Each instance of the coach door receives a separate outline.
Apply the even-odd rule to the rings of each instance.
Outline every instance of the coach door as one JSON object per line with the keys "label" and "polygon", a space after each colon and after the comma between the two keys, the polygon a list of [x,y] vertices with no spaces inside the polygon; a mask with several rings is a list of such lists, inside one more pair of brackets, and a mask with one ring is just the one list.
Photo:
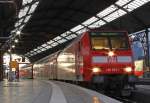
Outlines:
{"label": "coach door", "polygon": [[81,47],[80,49],[81,45],[80,47],[80,42],[79,42],[76,47],[76,79],[79,80],[80,78],[80,53]]}

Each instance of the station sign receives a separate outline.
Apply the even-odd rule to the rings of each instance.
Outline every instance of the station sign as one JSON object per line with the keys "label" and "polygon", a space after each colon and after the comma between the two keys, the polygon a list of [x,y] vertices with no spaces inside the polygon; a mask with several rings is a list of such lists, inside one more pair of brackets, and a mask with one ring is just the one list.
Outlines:
{"label": "station sign", "polygon": [[19,66],[18,62],[16,61],[10,61],[10,67],[13,68],[18,68]]}

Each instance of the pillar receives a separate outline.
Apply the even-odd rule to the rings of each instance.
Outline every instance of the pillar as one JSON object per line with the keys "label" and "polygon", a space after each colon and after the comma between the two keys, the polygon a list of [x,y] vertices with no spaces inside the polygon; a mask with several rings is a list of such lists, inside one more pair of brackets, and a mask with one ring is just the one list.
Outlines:
{"label": "pillar", "polygon": [[3,53],[0,49],[0,81],[4,80],[3,79]]}
{"label": "pillar", "polygon": [[31,79],[34,79],[33,67],[33,64],[31,64]]}
{"label": "pillar", "polygon": [[149,29],[147,27],[145,34],[146,32],[146,42],[147,46],[146,57],[146,65],[150,71],[150,64],[149,51]]}

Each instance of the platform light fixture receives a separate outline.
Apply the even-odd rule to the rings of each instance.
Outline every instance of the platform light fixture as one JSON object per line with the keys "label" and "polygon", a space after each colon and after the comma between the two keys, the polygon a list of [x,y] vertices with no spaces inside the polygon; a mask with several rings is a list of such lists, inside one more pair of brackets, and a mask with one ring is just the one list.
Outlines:
{"label": "platform light fixture", "polygon": [[15,48],[15,45],[12,45],[12,48]]}
{"label": "platform light fixture", "polygon": [[20,35],[21,33],[21,31],[17,31],[16,34],[16,35]]}
{"label": "platform light fixture", "polygon": [[11,52],[10,48],[9,50],[8,48],[8,52]]}
{"label": "platform light fixture", "polygon": [[135,35],[131,35],[131,38],[134,39],[135,37]]}
{"label": "platform light fixture", "polygon": [[17,39],[15,39],[14,42],[17,43],[20,41]]}

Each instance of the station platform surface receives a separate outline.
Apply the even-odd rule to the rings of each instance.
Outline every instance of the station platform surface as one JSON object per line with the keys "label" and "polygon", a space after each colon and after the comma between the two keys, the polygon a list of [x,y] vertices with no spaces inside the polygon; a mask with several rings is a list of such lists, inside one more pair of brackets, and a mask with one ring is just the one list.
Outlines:
{"label": "station platform surface", "polygon": [[0,82],[0,103],[121,103],[121,102],[101,94],[94,91],[90,90],[74,85],[67,83],[55,81],[51,81],[27,80],[22,80],[18,82],[9,82],[5,80],[6,81]]}

